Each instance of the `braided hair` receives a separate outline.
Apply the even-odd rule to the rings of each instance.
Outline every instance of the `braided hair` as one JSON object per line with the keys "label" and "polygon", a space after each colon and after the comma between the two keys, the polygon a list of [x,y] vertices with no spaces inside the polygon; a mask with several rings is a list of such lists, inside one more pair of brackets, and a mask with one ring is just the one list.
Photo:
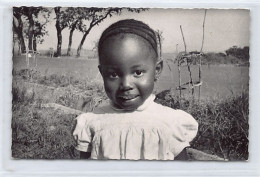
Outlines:
{"label": "braided hair", "polygon": [[157,60],[160,60],[161,58],[161,46],[160,37],[158,33],[153,30],[146,24],[140,21],[139,21],[132,19],[125,19],[127,20],[122,20],[115,23],[109,26],[102,34],[99,41],[98,46],[98,50],[99,56],[101,51],[100,50],[103,43],[107,38],[120,34],[124,34],[128,33],[137,35],[141,37],[150,43],[157,56]]}

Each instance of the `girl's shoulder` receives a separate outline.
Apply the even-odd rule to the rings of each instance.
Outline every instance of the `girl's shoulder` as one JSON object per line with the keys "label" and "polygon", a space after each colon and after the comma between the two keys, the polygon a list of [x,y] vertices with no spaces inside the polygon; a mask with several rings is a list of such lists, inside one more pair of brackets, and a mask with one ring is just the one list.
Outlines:
{"label": "girl's shoulder", "polygon": [[153,108],[152,111],[154,111],[154,116],[156,113],[157,117],[163,118],[162,119],[165,121],[173,123],[171,124],[173,125],[180,124],[191,125],[195,127],[199,126],[197,122],[192,115],[184,111],[179,109],[174,109],[166,106],[160,105],[162,104],[155,103]]}
{"label": "girl's shoulder", "polygon": [[76,120],[89,121],[98,117],[101,117],[98,115],[101,115],[109,113],[113,113],[114,111],[111,107],[110,105],[104,104],[105,105],[101,105],[97,107],[91,112],[89,112],[83,113],[76,117]]}
{"label": "girl's shoulder", "polygon": [[183,118],[194,119],[192,115],[182,110],[178,109],[174,109],[154,102],[154,104],[152,110],[153,110],[160,114],[160,115],[164,115],[166,117]]}
{"label": "girl's shoulder", "polygon": [[77,124],[82,124],[82,125],[86,123],[87,122],[91,121],[95,116],[96,115],[91,112],[87,112],[89,113],[83,113],[77,116],[75,119],[77,122]]}
{"label": "girl's shoulder", "polygon": [[[179,130],[183,132],[186,132],[186,134],[191,134],[191,137],[195,136],[197,132],[198,128],[198,123],[194,117],[190,114],[182,110],[170,108],[171,107],[164,106],[160,104],[156,103],[155,106],[156,106],[158,111],[157,116],[158,114],[160,118],[170,124],[167,124],[174,128],[175,130],[177,125]],[[155,107],[154,110],[156,109]]]}

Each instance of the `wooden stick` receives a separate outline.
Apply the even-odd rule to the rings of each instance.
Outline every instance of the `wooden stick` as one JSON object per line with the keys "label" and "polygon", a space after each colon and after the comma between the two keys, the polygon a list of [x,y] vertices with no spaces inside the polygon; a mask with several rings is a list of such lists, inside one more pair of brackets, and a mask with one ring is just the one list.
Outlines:
{"label": "wooden stick", "polygon": [[[190,82],[189,83],[191,84],[192,92],[192,96],[194,96],[194,89],[193,82],[192,75],[190,67],[190,62],[187,62],[190,79]],[[190,89],[190,86],[189,87]]]}
{"label": "wooden stick", "polygon": [[[180,99],[181,97],[181,76],[180,63],[180,59],[178,53],[178,44],[176,44],[176,52],[177,56],[178,70],[179,84],[179,89],[180,87],[179,91]],[[180,104],[181,106],[181,100],[179,100]]]}
{"label": "wooden stick", "polygon": [[183,33],[182,26],[180,24],[180,28],[183,40],[185,49],[185,55],[186,53],[187,52],[185,39]]}
{"label": "wooden stick", "polygon": [[[178,69],[179,83],[179,88],[182,86],[181,85],[181,74],[180,65],[180,61],[178,57]],[[181,99],[181,90],[180,88],[179,91],[180,97]]]}
{"label": "wooden stick", "polygon": [[[188,69],[190,78],[190,82],[192,86],[192,96],[194,93],[193,82],[192,78],[192,74],[190,68],[190,64],[188,60],[188,58],[186,58],[187,62]],[[183,32],[182,27],[180,24],[180,28],[183,40],[185,49],[185,54],[187,54],[187,51],[186,44]]]}
{"label": "wooden stick", "polygon": [[207,10],[206,8],[205,10],[203,24],[203,30],[202,43],[200,52],[202,52],[204,43],[204,36],[205,26],[205,22]]}
{"label": "wooden stick", "polygon": [[[207,10],[206,8],[205,10],[203,22],[203,30],[202,43],[200,53],[202,53],[204,43],[204,39],[205,27],[205,22]],[[199,82],[201,82],[201,56],[199,56]],[[199,101],[200,99],[201,86],[199,86]]]}

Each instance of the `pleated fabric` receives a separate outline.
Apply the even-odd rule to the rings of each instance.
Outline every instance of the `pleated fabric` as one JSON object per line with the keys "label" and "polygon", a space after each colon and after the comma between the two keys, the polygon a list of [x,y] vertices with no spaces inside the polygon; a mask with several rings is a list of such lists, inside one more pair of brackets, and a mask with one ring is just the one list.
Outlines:
{"label": "pleated fabric", "polygon": [[91,159],[111,159],[150,160],[172,160],[193,140],[197,133],[198,128],[198,124],[192,116],[184,111],[172,109],[153,102],[154,94],[145,101],[145,103],[136,110],[132,112],[126,112],[116,109],[111,105],[102,106],[92,113],[85,113],[76,118],[77,124],[73,134],[77,144],[76,149],[86,152],[91,152]]}

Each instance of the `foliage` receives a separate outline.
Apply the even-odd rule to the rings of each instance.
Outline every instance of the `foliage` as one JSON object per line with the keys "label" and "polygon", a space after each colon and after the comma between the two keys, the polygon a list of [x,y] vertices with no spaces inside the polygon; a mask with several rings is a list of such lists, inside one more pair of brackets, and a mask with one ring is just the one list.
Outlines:
{"label": "foliage", "polygon": [[[13,10],[13,17],[14,15],[13,20],[13,46],[18,39],[19,50],[20,48],[19,53],[22,52],[20,53],[25,53],[26,51],[25,43],[23,35],[23,30],[22,13],[21,14],[20,9],[16,7],[14,7]],[[17,39],[16,40],[15,36],[16,35],[17,35]]]}
{"label": "foliage", "polygon": [[142,11],[146,10],[148,9],[140,8],[84,8],[86,9],[81,9],[86,13],[86,19],[84,20],[88,21],[88,25],[86,27],[85,22],[79,29],[80,31],[84,33],[84,34],[80,43],[77,50],[77,56],[80,56],[80,53],[83,45],[87,36],[93,27],[100,24],[100,23],[108,17],[112,17],[114,15],[120,15],[123,10],[125,9],[131,12],[134,12],[139,13]]}
{"label": "foliage", "polygon": [[242,65],[249,66],[249,60],[244,58],[239,57],[232,55],[227,55],[223,53],[218,53],[208,52],[210,53],[205,53],[202,58],[202,64],[231,64]]}
{"label": "foliage", "polygon": [[249,124],[248,126],[249,106],[249,97],[248,92],[243,92],[241,95],[228,98],[224,100],[206,101],[207,100],[191,102],[192,101],[184,98],[180,98],[171,94],[170,90],[166,90],[158,94],[157,93],[156,101],[166,106],[176,109],[181,109],[186,111],[193,115],[199,124],[199,130],[197,136],[191,144],[193,148],[201,150],[205,152],[217,155],[229,160],[248,160],[248,142],[249,144],[248,136]]}
{"label": "foliage", "polygon": [[[74,143],[71,132],[73,129],[74,118],[77,116],[72,114],[66,115],[62,114],[61,112],[42,107],[41,100],[37,98],[35,93],[27,94],[23,86],[14,84],[13,87],[13,105],[12,109],[13,113],[12,124],[12,156],[15,158],[26,158],[65,159],[70,159],[79,158],[78,152],[74,150]],[[238,96],[224,100],[199,102],[193,103],[186,99],[182,98],[181,100],[177,97],[173,95],[168,91],[164,91],[156,95],[156,101],[164,105],[177,109],[182,109],[192,114],[199,124],[199,131],[197,136],[191,144],[192,147],[205,152],[223,157],[229,160],[248,160],[248,93],[245,92]],[[63,95],[65,99],[69,100],[68,95],[72,93],[65,92]],[[92,89],[94,95],[97,89]]]}
{"label": "foliage", "polygon": [[232,47],[225,51],[226,53],[226,55],[230,56],[228,55],[234,56],[238,58],[243,60],[244,62],[248,62],[249,60],[249,48],[250,47],[246,46],[242,48],[235,46]]}
{"label": "foliage", "polygon": [[20,159],[62,159],[68,159],[79,158],[79,154],[74,150],[74,143],[71,132],[73,125],[73,120],[76,115],[62,115],[59,113],[48,109],[44,109],[40,107],[37,100],[32,100],[29,102],[27,101],[27,97],[23,97],[23,99],[18,102],[14,102],[12,107],[13,111],[12,128],[12,157]]}
{"label": "foliage", "polygon": [[217,52],[212,52],[202,53],[195,51],[194,51],[187,53],[183,52],[179,52],[174,61],[176,63],[178,60],[180,65],[184,66],[188,64],[193,65],[197,65],[199,62],[200,57],[201,59],[201,64],[203,65],[216,64],[230,64],[243,65],[248,66],[249,64],[249,53],[245,51],[249,51],[249,49],[246,45],[244,48],[240,50],[241,49],[236,50],[239,52],[235,52],[234,53],[233,48],[226,50],[228,54],[226,54],[221,52],[215,53]]}
{"label": "foliage", "polygon": [[[37,89],[27,90],[25,84],[29,84],[21,80],[27,81],[28,77],[24,77],[28,72],[24,70],[22,71],[13,73],[15,77],[13,83],[13,87],[12,92],[13,96],[12,109],[13,114],[12,123],[12,158],[33,159],[70,159],[79,158],[79,154],[74,147],[75,144],[72,135],[74,119],[77,115],[72,114],[66,115],[58,111],[54,111],[50,108],[46,108],[42,107],[43,103],[49,100],[41,100],[44,98],[38,95]],[[59,95],[54,102],[73,108],[80,109],[80,107],[76,107],[81,100],[78,92],[82,93],[82,96],[84,96],[83,92],[93,99],[89,99],[88,103],[83,102],[83,106],[87,107],[84,111],[88,110],[89,111],[98,105],[97,98],[100,98],[104,96],[104,90],[97,85],[89,85],[83,88],[78,88],[77,86],[70,88],[70,85],[64,88],[66,89],[57,88]],[[47,77],[48,83],[54,82],[59,84],[59,76],[54,76]],[[37,73],[33,71],[29,71],[29,75],[35,82],[38,78]],[[52,97],[55,95],[50,95],[48,96]]]}
{"label": "foliage", "polygon": [[131,12],[135,12],[139,13],[141,11],[146,10],[141,8],[140,9],[134,8],[99,8],[93,7],[89,8],[85,7],[72,7],[64,8],[60,7],[56,7],[54,8],[56,15],[56,26],[58,39],[57,52],[57,56],[61,56],[61,50],[62,36],[61,31],[66,28],[70,29],[69,43],[68,48],[67,55],[71,55],[71,51],[72,37],[74,30],[77,30],[83,33],[83,37],[79,45],[77,52],[77,56],[80,56],[80,52],[82,48],[82,46],[86,38],[86,37],[94,26],[98,25],[104,20],[108,17],[112,17],[113,15],[117,15],[121,14],[122,10],[125,9]]}
{"label": "foliage", "polygon": [[[76,115],[65,115],[57,111],[42,107],[43,103],[57,103],[77,109],[81,110],[85,105],[90,110],[99,103],[96,98],[106,99],[102,84],[97,84],[93,78],[96,76],[91,69],[98,64],[91,61],[68,59],[69,63],[63,58],[59,59],[50,59],[45,58],[39,59],[39,66],[33,70],[15,70],[23,67],[21,56],[14,61],[13,80],[12,134],[12,157],[17,158],[71,159],[78,158],[78,152],[73,149],[74,142],[71,135],[73,124],[73,120]],[[199,130],[198,135],[192,143],[192,147],[203,151],[209,153],[215,154],[230,160],[243,160],[248,159],[248,91],[233,97],[229,97],[224,100],[206,100],[198,102],[192,102],[191,99],[182,97],[181,99],[167,90],[157,94],[157,102],[170,107],[185,110],[193,115],[199,123]],[[44,90],[40,91],[29,86],[32,89],[25,89],[30,84],[41,85],[47,89],[52,86],[52,91],[48,92]],[[67,73],[74,70],[78,70],[82,71],[75,75]],[[82,103],[80,97],[89,99]],[[56,71],[50,71],[55,67]],[[90,78],[84,77],[92,75]],[[218,73],[223,70],[217,70]],[[46,68],[49,69],[47,74]],[[57,92],[56,96],[53,92]],[[78,79],[77,75],[81,76]]]}
{"label": "foliage", "polygon": [[[19,27],[19,25],[22,27],[18,28],[14,21],[13,25],[15,29],[16,33],[24,33],[20,35],[19,36],[20,42],[23,41],[23,36],[24,36],[29,39],[28,40],[28,46],[29,50],[37,50],[37,43],[42,43],[43,41],[43,36],[47,34],[46,28],[46,24],[49,22],[48,19],[50,12],[48,8],[38,7],[29,7],[23,6],[19,7],[14,7],[13,10],[13,14],[16,19],[17,19],[18,25]],[[44,21],[43,21],[38,18],[40,13],[41,15],[39,16],[43,17]]]}

